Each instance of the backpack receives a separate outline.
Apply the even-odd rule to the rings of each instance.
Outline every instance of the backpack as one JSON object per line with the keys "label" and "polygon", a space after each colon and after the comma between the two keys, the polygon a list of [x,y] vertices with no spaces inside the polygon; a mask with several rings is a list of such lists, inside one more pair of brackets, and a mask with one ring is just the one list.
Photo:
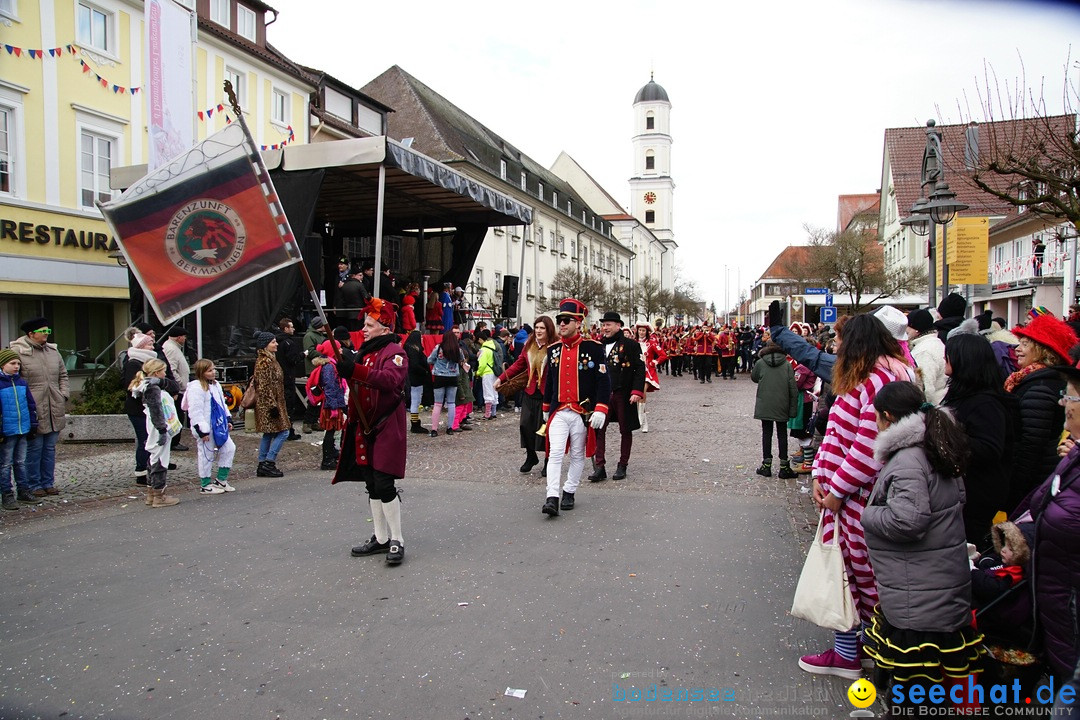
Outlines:
{"label": "backpack", "polygon": [[321,403],[324,397],[324,392],[320,380],[322,366],[321,364],[314,367],[313,371],[311,372],[305,385],[305,393],[310,404],[317,405]]}

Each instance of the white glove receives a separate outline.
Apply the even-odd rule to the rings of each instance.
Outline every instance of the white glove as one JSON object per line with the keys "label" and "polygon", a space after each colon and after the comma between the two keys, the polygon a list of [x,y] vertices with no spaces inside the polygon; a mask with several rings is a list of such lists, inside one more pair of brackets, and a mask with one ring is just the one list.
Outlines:
{"label": "white glove", "polygon": [[603,428],[606,420],[606,413],[599,411],[594,411],[591,416],[590,422],[590,426],[594,429],[598,430]]}

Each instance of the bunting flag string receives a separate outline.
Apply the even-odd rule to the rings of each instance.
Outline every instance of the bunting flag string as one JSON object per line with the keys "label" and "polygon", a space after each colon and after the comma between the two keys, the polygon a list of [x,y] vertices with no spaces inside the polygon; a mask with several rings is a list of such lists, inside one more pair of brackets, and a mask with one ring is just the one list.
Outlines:
{"label": "bunting flag string", "polygon": [[261,145],[260,148],[262,151],[283,149],[287,145],[294,140],[294,133],[292,125],[287,126],[288,132],[288,137],[280,143],[269,145]]}
{"label": "bunting flag string", "polygon": [[[5,44],[1,46],[8,54],[20,58],[25,54],[32,59],[42,59],[46,54],[54,58],[63,56],[65,52],[75,58],[79,53],[79,47],[70,43],[65,46],[45,49],[26,48]],[[106,89],[111,89],[114,94],[130,94],[134,95],[142,91],[142,87],[128,87],[112,83],[94,70],[91,65],[81,58],[77,58],[81,67],[83,74],[93,76],[96,82]],[[196,113],[200,121],[209,121],[215,113],[222,113],[225,108],[224,104],[220,103],[205,110],[201,110]],[[290,124],[288,128],[288,138],[279,144],[261,146],[262,150],[283,148],[295,139],[293,129]],[[227,124],[231,124],[231,119],[226,113],[225,118]]]}

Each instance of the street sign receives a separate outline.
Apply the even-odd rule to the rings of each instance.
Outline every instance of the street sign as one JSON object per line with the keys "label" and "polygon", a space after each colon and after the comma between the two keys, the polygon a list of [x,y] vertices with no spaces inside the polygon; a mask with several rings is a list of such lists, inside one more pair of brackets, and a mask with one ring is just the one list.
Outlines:
{"label": "street sign", "polygon": [[825,306],[833,306],[834,304],[833,299],[834,301],[833,294],[830,292],[825,295]]}
{"label": "street sign", "polygon": [[819,322],[831,324],[837,322],[837,308],[832,306],[824,306],[819,309]]}
{"label": "street sign", "polygon": [[829,294],[830,291],[829,288],[821,287],[809,287],[805,289],[804,295],[824,295]]}

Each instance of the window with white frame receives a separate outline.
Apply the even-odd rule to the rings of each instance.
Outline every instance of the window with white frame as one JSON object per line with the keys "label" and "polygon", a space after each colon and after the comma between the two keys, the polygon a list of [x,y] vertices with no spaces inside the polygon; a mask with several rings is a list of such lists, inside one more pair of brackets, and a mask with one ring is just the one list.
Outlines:
{"label": "window with white frame", "polygon": [[231,28],[231,16],[230,9],[231,0],[210,0],[210,19],[215,23],[227,28]]}
{"label": "window with white frame", "polygon": [[242,107],[245,105],[246,93],[246,77],[241,71],[227,66],[225,70],[225,79],[231,83],[234,91],[239,102]]}
{"label": "window with white frame", "polygon": [[284,125],[288,125],[290,116],[289,105],[289,96],[285,93],[275,89],[272,95],[272,121]]}
{"label": "window with white frame", "polygon": [[502,274],[499,272],[494,272],[494,280],[495,286],[494,288],[495,292],[501,292],[502,288]]}
{"label": "window with white frame", "polygon": [[0,0],[0,13],[13,18],[17,18],[17,0]]}
{"label": "window with white frame", "polygon": [[544,282],[542,281],[538,281],[538,289],[539,295],[542,299],[544,296]]}
{"label": "window with white frame", "polygon": [[645,157],[645,166],[646,170],[655,170],[655,156],[653,151],[647,151]]}
{"label": "window with white frame", "polygon": [[527,277],[526,282],[526,295],[531,297],[532,293],[532,279]]}
{"label": "window with white frame", "polygon": [[103,202],[112,199],[112,192],[109,186],[110,170],[113,164],[116,144],[115,139],[102,134],[83,129],[81,133],[80,146],[80,205],[84,208],[92,209],[96,207],[95,200]]}
{"label": "window with white frame", "polygon": [[475,273],[475,282],[478,288],[484,289],[484,274],[482,268],[476,268]]}
{"label": "window with white frame", "polygon": [[558,204],[558,195],[556,191],[553,191],[552,196],[552,206],[557,208]]}
{"label": "window with white frame", "polygon": [[237,6],[237,34],[252,42],[256,42],[256,15],[254,11],[239,4]]}
{"label": "window with white frame", "polygon": [[77,23],[76,34],[77,42],[82,46],[115,55],[115,44],[114,15],[99,7],[88,2],[80,1],[77,8]]}
{"label": "window with white frame", "polygon": [[576,254],[576,242],[573,240],[571,240],[570,245],[570,255],[571,259],[576,259],[577,255]]}
{"label": "window with white frame", "polygon": [[13,176],[14,168],[12,154],[14,113],[11,108],[0,106],[0,193],[11,194],[14,190]]}

